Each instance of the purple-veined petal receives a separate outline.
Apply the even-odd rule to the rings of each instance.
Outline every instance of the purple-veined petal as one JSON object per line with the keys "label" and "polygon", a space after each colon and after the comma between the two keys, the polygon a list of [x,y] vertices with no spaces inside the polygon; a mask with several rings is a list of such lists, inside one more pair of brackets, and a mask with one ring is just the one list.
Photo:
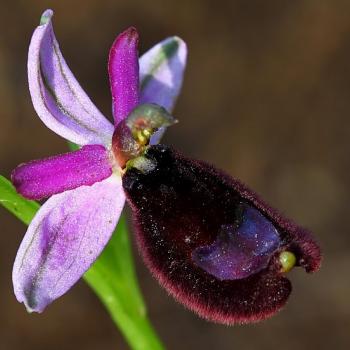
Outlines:
{"label": "purple-veined petal", "polygon": [[135,28],[131,27],[116,38],[110,50],[108,66],[112,98],[112,107],[115,124],[116,125],[128,115],[139,103],[139,72],[138,49],[138,34]]}
{"label": "purple-veined petal", "polygon": [[144,54],[140,59],[140,80],[141,92],[140,103],[155,103],[165,108],[171,113],[182,85],[187,56],[187,50],[186,45],[183,40],[177,37],[170,37],[159,43]]}
{"label": "purple-veined petal", "polygon": [[83,186],[51,197],[40,209],[29,226],[17,254],[13,270],[13,277],[14,291],[18,301],[24,303],[28,311],[42,312],[46,306],[69,290],[89,268],[99,255],[109,240],[116,225],[123,207],[125,199],[121,184],[121,179],[115,175],[90,187]]}
{"label": "purple-veined petal", "polygon": [[68,67],[60,51],[59,46],[55,37],[51,21],[53,14],[52,10],[46,10],[42,15],[40,24],[36,29],[33,34],[29,49],[28,60],[28,73],[29,87],[34,107],[38,115],[47,127],[48,127],[56,133],[70,141],[80,145],[91,144],[102,144],[109,145],[113,132],[113,126],[101,113],[91,101],[79,84]]}
{"label": "purple-veined petal", "polygon": [[104,180],[112,174],[112,168],[108,152],[104,146],[100,145],[86,145],[79,150],[51,157],[45,159],[32,161],[18,166],[12,173],[11,177],[12,181],[18,192],[27,198],[38,200],[64,191],[73,189],[83,185],[91,185],[96,182]]}

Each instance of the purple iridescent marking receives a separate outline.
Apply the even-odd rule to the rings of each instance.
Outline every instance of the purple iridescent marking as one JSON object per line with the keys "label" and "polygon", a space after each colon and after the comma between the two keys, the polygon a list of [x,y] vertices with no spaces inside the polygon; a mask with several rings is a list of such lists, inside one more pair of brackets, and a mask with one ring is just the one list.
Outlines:
{"label": "purple iridescent marking", "polygon": [[267,219],[256,209],[245,204],[240,225],[237,227],[234,225],[223,225],[216,239],[211,245],[200,247],[194,250],[192,254],[193,261],[200,267],[210,274],[221,280],[233,280],[245,278],[266,268],[272,255],[280,245],[280,238],[278,232],[271,222]]}

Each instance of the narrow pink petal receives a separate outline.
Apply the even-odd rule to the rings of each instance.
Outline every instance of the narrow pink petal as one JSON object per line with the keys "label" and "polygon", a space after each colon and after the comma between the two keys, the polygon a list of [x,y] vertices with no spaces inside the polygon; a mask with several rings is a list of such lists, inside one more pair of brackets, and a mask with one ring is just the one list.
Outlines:
{"label": "narrow pink petal", "polygon": [[30,224],[18,251],[13,270],[13,281],[15,294],[19,302],[23,302],[29,311],[42,312],[46,306],[69,290],[89,268],[99,255],[109,240],[120,216],[125,200],[120,178],[114,175],[109,178],[90,187],[82,187],[53,196],[43,205]]}
{"label": "narrow pink petal", "polygon": [[73,75],[66,63],[61,53],[53,31],[51,20],[53,13],[51,10],[46,10],[41,17],[41,23],[36,29],[33,34],[29,49],[28,60],[28,73],[29,87],[34,107],[38,115],[47,127],[68,140],[80,145],[91,144],[103,144],[108,145],[111,141],[113,131],[113,127],[110,122],[106,119],[90,100]]}
{"label": "narrow pink petal", "polygon": [[32,161],[18,166],[12,173],[12,181],[18,192],[28,199],[42,199],[58,193],[76,188],[83,185],[91,185],[96,182],[104,180],[112,174],[112,170],[108,152],[103,145],[88,145],[82,147],[80,150],[40,160]]}
{"label": "narrow pink petal", "polygon": [[143,55],[140,59],[140,80],[141,92],[140,103],[155,103],[165,108],[171,113],[173,109],[177,98],[180,92],[182,86],[184,73],[186,65],[187,53],[186,45],[183,40],[177,37],[170,37],[157,44]]}
{"label": "narrow pink petal", "polygon": [[111,48],[109,56],[108,68],[112,95],[112,106],[115,123],[115,126],[128,115],[139,103],[139,74],[138,51],[138,34],[135,28],[131,27],[119,35],[114,42]]}

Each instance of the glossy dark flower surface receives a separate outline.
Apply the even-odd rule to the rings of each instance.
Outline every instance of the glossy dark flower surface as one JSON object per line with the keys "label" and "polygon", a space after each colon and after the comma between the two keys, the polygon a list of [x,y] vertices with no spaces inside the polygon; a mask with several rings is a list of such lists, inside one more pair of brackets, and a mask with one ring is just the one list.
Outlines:
{"label": "glossy dark flower surface", "polygon": [[291,283],[285,276],[280,257],[286,252],[295,258],[295,264],[302,267],[308,272],[315,272],[320,266],[320,250],[308,231],[287,220],[261,200],[257,195],[237,180],[205,163],[189,159],[163,144],[149,147],[144,157],[154,165],[149,171],[141,171],[134,167],[130,167],[123,176],[123,186],[128,201],[132,208],[138,244],[146,263],[154,275],[173,297],[206,319],[227,324],[252,322],[264,319],[278,311],[286,303],[291,291]]}

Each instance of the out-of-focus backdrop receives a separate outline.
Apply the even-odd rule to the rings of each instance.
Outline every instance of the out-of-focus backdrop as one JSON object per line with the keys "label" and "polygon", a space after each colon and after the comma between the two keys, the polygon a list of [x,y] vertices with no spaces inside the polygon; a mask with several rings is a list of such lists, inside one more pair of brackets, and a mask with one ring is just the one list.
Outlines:
{"label": "out-of-focus backdrop", "polygon": [[[108,116],[112,115],[106,65],[109,48],[117,33],[134,24],[141,34],[141,53],[165,37],[176,34],[188,42],[189,58],[184,87],[174,114],[181,122],[167,132],[164,142],[173,145],[190,156],[208,161],[241,179],[257,191],[269,202],[300,223],[313,230],[323,249],[324,259],[321,271],[311,276],[297,269],[290,274],[294,291],[286,308],[275,317],[257,325],[228,327],[207,323],[174,302],[150,275],[141,262],[136,251],[137,271],[152,321],[168,348],[177,350],[210,349],[277,349],[291,350],[318,349],[350,350],[350,268],[349,181],[350,159],[349,153],[350,119],[350,2],[318,0],[254,1],[145,0],[25,1],[1,1],[0,24],[0,173],[9,177],[11,169],[22,162],[66,151],[66,143],[42,124],[32,107],[27,85],[26,70],[27,51],[31,35],[44,9],[50,7],[55,10],[54,27],[65,58],[78,79],[97,105]],[[0,207],[0,349],[66,349],[128,349],[126,344],[98,300],[82,281],[42,314],[29,315],[13,296],[11,278],[12,263],[26,227]]]}

